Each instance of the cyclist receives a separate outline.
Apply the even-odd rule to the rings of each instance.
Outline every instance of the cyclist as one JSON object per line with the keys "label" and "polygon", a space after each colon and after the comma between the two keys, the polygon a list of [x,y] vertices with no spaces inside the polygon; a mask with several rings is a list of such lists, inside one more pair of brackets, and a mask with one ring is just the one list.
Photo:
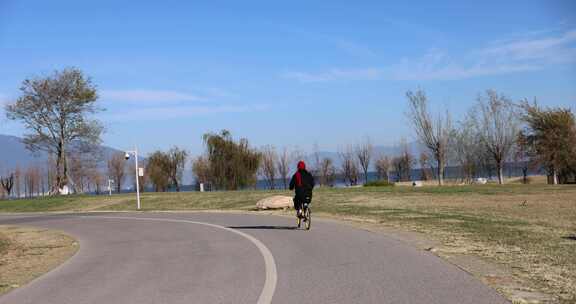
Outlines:
{"label": "cyclist", "polygon": [[302,208],[304,204],[307,206],[311,203],[312,195],[312,191],[314,187],[315,183],[313,176],[306,170],[306,166],[304,161],[299,161],[297,165],[297,172],[293,175],[291,180],[289,190],[295,190],[295,196],[293,200],[295,209],[297,213],[297,217],[301,217],[302,213]]}

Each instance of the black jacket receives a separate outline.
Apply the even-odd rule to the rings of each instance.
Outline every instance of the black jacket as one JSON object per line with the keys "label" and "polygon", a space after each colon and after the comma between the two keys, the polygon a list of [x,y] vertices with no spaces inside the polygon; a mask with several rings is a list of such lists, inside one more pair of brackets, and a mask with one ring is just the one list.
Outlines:
{"label": "black jacket", "polygon": [[312,198],[312,190],[315,186],[315,182],[313,176],[306,170],[299,170],[301,177],[302,181],[302,185],[300,186],[297,185],[297,176],[296,178],[297,173],[294,174],[290,182],[290,190],[295,190],[296,196],[298,198],[307,198],[305,197]]}

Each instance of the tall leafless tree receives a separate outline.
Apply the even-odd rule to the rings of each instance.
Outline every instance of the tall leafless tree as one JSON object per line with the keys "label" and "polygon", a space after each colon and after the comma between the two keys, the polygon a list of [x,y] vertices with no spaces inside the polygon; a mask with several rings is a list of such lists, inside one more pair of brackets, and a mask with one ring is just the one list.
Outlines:
{"label": "tall leafless tree", "polygon": [[425,181],[430,180],[433,178],[432,171],[432,167],[430,161],[431,160],[427,152],[421,152],[418,160],[421,172],[421,180]]}
{"label": "tall leafless tree", "polygon": [[347,185],[352,186],[357,185],[358,181],[359,170],[354,153],[353,147],[349,146],[338,152],[341,162],[341,167],[340,171],[342,176],[344,180]]}
{"label": "tall leafless tree", "polygon": [[281,153],[278,154],[276,162],[276,166],[278,170],[279,178],[282,179],[284,189],[287,189],[289,180],[290,166],[291,158],[287,147],[284,147]]}
{"label": "tall leafless tree", "polygon": [[391,163],[394,170],[396,174],[396,179],[399,181],[411,181],[411,174],[413,166],[415,161],[413,156],[410,151],[408,145],[405,140],[401,140],[400,146],[401,154],[398,156],[393,158]]}
{"label": "tall leafless tree", "polygon": [[14,171],[14,193],[17,198],[20,198],[22,194],[21,190],[22,182],[21,184],[22,171],[20,167],[18,166],[17,165]]}
{"label": "tall leafless tree", "polygon": [[9,198],[12,192],[12,189],[14,185],[14,173],[12,172],[3,177],[0,177],[0,185],[7,195]]}
{"label": "tall leafless tree", "polygon": [[439,115],[434,120],[428,109],[428,101],[424,90],[417,90],[416,92],[408,91],[407,95],[409,106],[409,110],[407,114],[418,137],[434,158],[437,164],[437,173],[439,186],[444,184],[444,172],[446,165],[448,153],[448,145],[452,128],[449,114]]}
{"label": "tall leafless tree", "polygon": [[487,90],[485,95],[480,95],[478,98],[476,121],[476,125],[480,140],[491,157],[496,167],[499,185],[504,183],[503,169],[504,161],[509,157],[518,135],[520,123],[519,118],[519,114],[514,104],[506,97],[493,90]]}
{"label": "tall leafless tree", "polygon": [[320,184],[324,186],[333,186],[335,180],[336,170],[332,159],[328,157],[324,157],[321,161],[320,170]]}
{"label": "tall leafless tree", "polygon": [[52,191],[56,195],[63,186],[68,184],[68,177],[67,152],[73,142],[81,142],[89,144],[96,144],[100,142],[100,135],[103,129],[98,121],[88,117],[98,111],[95,103],[97,99],[96,88],[92,83],[79,69],[69,68],[61,71],[56,71],[51,76],[26,79],[23,83],[21,89],[21,95],[16,102],[5,106],[6,114],[9,119],[21,121],[29,132],[24,137],[25,146],[32,151],[42,150],[56,156],[56,182]]}
{"label": "tall leafless tree", "polygon": [[378,180],[382,180],[389,181],[389,173],[391,165],[391,161],[389,157],[385,155],[381,155],[376,161],[375,163],[375,167],[377,175]]}
{"label": "tall leafless tree", "polygon": [[368,174],[368,170],[369,170],[373,152],[373,146],[370,140],[367,136],[361,143],[357,144],[355,150],[355,154],[362,169],[364,174],[365,184],[367,184],[369,179]]}
{"label": "tall leafless tree", "polygon": [[98,195],[101,193],[105,183],[107,181],[103,175],[99,170],[92,170],[88,175],[88,179],[90,187],[94,187],[93,188],[94,193]]}
{"label": "tall leafless tree", "polygon": [[313,162],[311,168],[308,168],[310,172],[311,172],[313,176],[318,177],[320,176],[321,164],[321,157],[319,149],[318,143],[314,143],[312,156],[312,160]]}
{"label": "tall leafless tree", "polygon": [[459,165],[461,173],[461,180],[465,183],[471,183],[476,175],[477,176],[480,168],[485,161],[481,159],[486,155],[484,146],[480,142],[478,133],[471,118],[473,114],[468,114],[466,118],[458,123],[458,125],[453,132],[451,143],[452,146],[451,153],[453,161]]}
{"label": "tall leafless tree", "polygon": [[107,164],[108,170],[108,175],[114,182],[116,189],[117,193],[120,193],[124,180],[126,171],[125,170],[125,158],[124,153],[119,152],[111,155],[110,159],[109,159]]}
{"label": "tall leafless tree", "polygon": [[261,153],[262,157],[260,167],[261,174],[265,179],[270,189],[275,189],[275,182],[277,170],[276,166],[277,154],[275,148],[269,145],[262,148]]}

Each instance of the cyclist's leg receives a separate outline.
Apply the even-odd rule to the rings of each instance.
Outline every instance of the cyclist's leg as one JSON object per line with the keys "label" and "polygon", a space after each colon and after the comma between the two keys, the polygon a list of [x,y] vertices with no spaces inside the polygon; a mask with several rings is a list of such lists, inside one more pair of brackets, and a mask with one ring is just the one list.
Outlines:
{"label": "cyclist's leg", "polygon": [[294,208],[296,212],[297,217],[298,216],[300,215],[300,211],[302,207],[302,206],[301,202],[297,196],[295,196],[293,200],[294,204]]}

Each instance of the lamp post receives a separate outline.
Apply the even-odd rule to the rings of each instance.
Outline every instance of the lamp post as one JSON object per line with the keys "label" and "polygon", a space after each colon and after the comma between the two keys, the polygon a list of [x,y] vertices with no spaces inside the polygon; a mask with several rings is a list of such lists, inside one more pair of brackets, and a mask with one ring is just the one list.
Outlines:
{"label": "lamp post", "polygon": [[127,161],[130,157],[130,154],[134,154],[135,158],[135,173],[136,183],[137,203],[137,209],[140,210],[141,208],[140,198],[139,183],[139,176],[138,157],[138,151],[136,147],[134,150],[130,150],[126,151],[125,158]]}
{"label": "lamp post", "polygon": [[113,182],[113,180],[112,179],[108,179],[108,184],[109,196],[113,195],[112,194],[112,190],[111,185]]}

